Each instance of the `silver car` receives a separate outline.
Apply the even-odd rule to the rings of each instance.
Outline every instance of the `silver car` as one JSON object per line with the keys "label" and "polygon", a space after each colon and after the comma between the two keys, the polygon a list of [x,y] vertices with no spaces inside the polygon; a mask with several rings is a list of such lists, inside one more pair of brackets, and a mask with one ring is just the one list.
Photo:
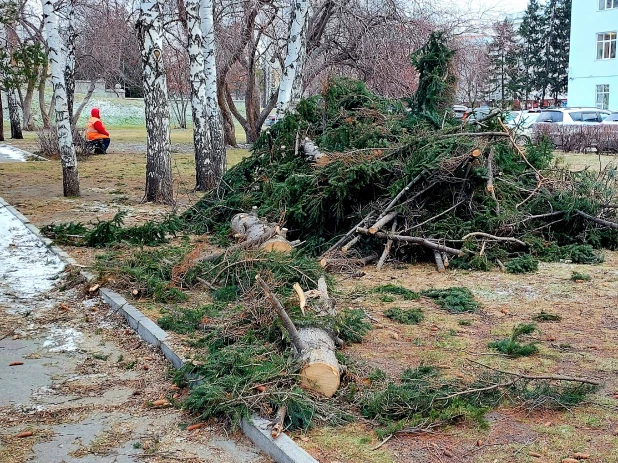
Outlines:
{"label": "silver car", "polygon": [[610,114],[602,121],[602,124],[614,125],[618,125],[618,112],[614,112]]}
{"label": "silver car", "polygon": [[522,111],[510,111],[505,118],[505,124],[512,130],[515,140],[518,145],[526,145],[530,143],[532,139],[531,127],[537,120],[540,113],[536,112]]}
{"label": "silver car", "polygon": [[578,107],[576,108],[563,108],[546,110],[540,113],[535,123],[549,123],[561,125],[597,124],[601,123],[611,113],[610,111],[593,108]]}

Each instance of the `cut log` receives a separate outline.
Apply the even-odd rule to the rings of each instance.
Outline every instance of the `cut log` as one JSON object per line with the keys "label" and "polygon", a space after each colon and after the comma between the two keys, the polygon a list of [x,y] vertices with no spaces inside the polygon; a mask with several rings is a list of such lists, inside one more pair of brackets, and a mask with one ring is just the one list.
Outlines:
{"label": "cut log", "polygon": [[[378,262],[377,266],[377,270],[381,270],[388,257],[389,256],[393,241],[390,239],[388,239],[382,254]],[[397,218],[395,218],[392,224],[391,231],[392,235],[396,232],[397,226]]]}
{"label": "cut log", "polygon": [[316,162],[320,165],[324,165],[328,163],[331,159],[325,154],[320,152],[317,146],[313,142],[312,140],[307,137],[301,142],[300,146],[306,159],[312,162]]}
{"label": "cut log", "polygon": [[287,330],[295,350],[296,356],[300,363],[300,383],[301,387],[321,394],[330,398],[338,389],[340,382],[340,367],[335,354],[335,338],[323,328],[307,327],[297,330],[281,303],[271,291],[262,278],[258,275],[256,280],[281,318],[283,326]]}
{"label": "cut log", "polygon": [[287,406],[283,405],[278,410],[274,420],[273,425],[271,432],[271,436],[274,440],[280,435],[284,428],[284,423],[287,413]]}
{"label": "cut log", "polygon": [[368,229],[369,233],[369,234],[374,235],[385,225],[387,224],[397,216],[398,212],[394,211],[387,214],[379,220],[373,225]]}
{"label": "cut log", "polygon": [[216,260],[227,252],[232,252],[243,249],[259,248],[267,252],[290,252],[293,246],[286,238],[287,229],[281,229],[275,224],[269,223],[264,219],[257,217],[257,208],[253,207],[251,213],[240,213],[235,215],[231,220],[230,226],[234,236],[242,240],[241,242],[229,248],[225,251],[200,256],[195,262]]}
{"label": "cut log", "polygon": [[299,337],[305,345],[306,349],[298,354],[299,359],[302,364],[300,373],[301,381],[300,386],[305,389],[309,389],[322,394],[327,397],[332,397],[337,390],[340,384],[340,368],[335,353],[335,342],[331,335],[321,328],[308,327],[299,330]]}
{"label": "cut log", "polygon": [[443,272],[446,270],[441,254],[438,250],[434,250],[434,257],[438,272]]}
{"label": "cut log", "polygon": [[321,311],[326,315],[335,315],[335,301],[329,297],[328,292],[326,281],[323,275],[318,281],[318,290],[320,294],[320,299]]}
{"label": "cut log", "polygon": [[293,247],[291,243],[281,236],[277,235],[272,238],[261,245],[261,249],[267,252],[282,252],[286,253],[291,251]]}
{"label": "cut log", "polygon": [[232,217],[230,225],[232,231],[234,235],[243,238],[243,240],[253,240],[265,233],[265,232],[270,229],[275,227],[273,226],[257,216],[256,209],[258,209],[254,207],[251,213],[239,213]]}
{"label": "cut log", "polygon": [[373,254],[363,258],[324,258],[319,261],[319,265],[328,271],[333,272],[341,272],[352,269],[367,265],[374,261],[378,258],[377,254]]}
{"label": "cut log", "polygon": [[360,236],[358,235],[353,238],[345,245],[341,248],[342,253],[345,254],[354,246],[357,244],[360,239]]}

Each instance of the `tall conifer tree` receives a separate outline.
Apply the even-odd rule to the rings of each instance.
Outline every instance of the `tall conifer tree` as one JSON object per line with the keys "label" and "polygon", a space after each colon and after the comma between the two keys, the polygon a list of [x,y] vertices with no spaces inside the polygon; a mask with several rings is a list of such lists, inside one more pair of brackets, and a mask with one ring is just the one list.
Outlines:
{"label": "tall conifer tree", "polygon": [[543,32],[545,27],[544,14],[543,9],[537,0],[530,0],[529,2],[519,29],[519,35],[521,40],[520,55],[520,63],[522,71],[519,88],[521,94],[526,101],[530,100],[532,95],[540,86],[538,80],[544,59],[545,53],[545,49],[543,39]]}

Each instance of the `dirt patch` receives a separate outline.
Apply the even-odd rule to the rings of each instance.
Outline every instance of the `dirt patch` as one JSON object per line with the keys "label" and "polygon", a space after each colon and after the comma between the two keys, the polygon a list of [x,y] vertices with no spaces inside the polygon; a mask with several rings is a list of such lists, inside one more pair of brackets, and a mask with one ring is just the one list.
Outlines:
{"label": "dirt patch", "polygon": [[[523,275],[458,271],[439,273],[431,265],[413,265],[381,272],[368,267],[360,280],[340,279],[340,307],[361,307],[380,323],[380,328],[372,330],[362,343],[347,347],[345,353],[397,377],[404,369],[426,364],[438,365],[445,375],[471,380],[480,370],[471,360],[496,368],[533,374],[548,373],[601,379],[604,385],[590,400],[589,404],[560,412],[539,410],[531,403],[517,408],[500,410],[487,414],[487,427],[454,426],[423,435],[399,435],[388,441],[382,448],[391,452],[392,461],[411,462],[451,461],[445,451],[458,461],[482,462],[501,461],[538,461],[529,456],[529,452],[538,452],[548,461],[558,461],[576,452],[590,453],[592,462],[618,462],[614,450],[617,443],[616,395],[618,384],[616,377],[618,349],[615,344],[615,300],[618,295],[618,253],[605,252],[605,263],[592,266],[556,263],[541,265],[538,273]],[[415,291],[456,286],[467,286],[481,304],[481,310],[474,314],[449,314],[427,299],[408,301],[401,299],[386,303],[371,289],[388,283],[397,284]],[[488,342],[504,337],[519,323],[529,323],[541,310],[562,316],[561,322],[539,323],[541,334],[537,336],[540,352],[536,356],[513,359],[498,355],[487,347]],[[421,307],[426,318],[418,325],[401,325],[384,317],[384,311],[393,306],[404,308]],[[591,275],[591,282],[577,283],[570,279],[573,270]],[[332,448],[329,457],[341,461],[356,461],[345,456],[347,450]],[[318,448],[329,441],[322,431],[308,434]],[[364,461],[383,461],[382,456]]]}

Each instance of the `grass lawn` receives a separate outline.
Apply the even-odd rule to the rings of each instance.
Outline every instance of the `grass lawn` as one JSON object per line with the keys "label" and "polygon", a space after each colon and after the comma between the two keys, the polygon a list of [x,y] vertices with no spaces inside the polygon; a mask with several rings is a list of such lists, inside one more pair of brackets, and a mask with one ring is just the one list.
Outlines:
{"label": "grass lawn", "polygon": [[[169,206],[142,204],[145,182],[145,152],[143,148],[136,152],[135,143],[145,143],[145,129],[123,128],[117,132],[111,131],[113,138],[109,155],[91,156],[78,162],[82,195],[78,198],[63,198],[62,193],[62,170],[59,160],[32,162],[0,163],[0,196],[15,205],[38,226],[53,222],[72,221],[86,222],[109,218],[122,209],[128,210],[127,224],[148,220],[173,211]],[[202,193],[193,192],[195,169],[194,155],[190,152],[172,153],[172,163],[177,209],[182,210],[199,199]],[[24,140],[9,140],[10,144],[31,152],[38,148],[36,133],[24,132]],[[247,149],[227,149],[228,169],[249,154]],[[192,134],[191,130],[176,131],[172,132],[172,142],[190,147]]]}
{"label": "grass lawn", "polygon": [[[116,142],[131,143],[146,143],[146,130],[145,126],[139,126],[107,126],[107,128],[110,133],[112,139],[112,143]],[[193,134],[192,127],[190,126],[186,129],[171,128],[170,133],[172,143],[185,144],[193,144]],[[246,139],[245,133],[241,126],[236,121],[235,126],[235,130],[236,138],[238,143],[245,143]]]}

